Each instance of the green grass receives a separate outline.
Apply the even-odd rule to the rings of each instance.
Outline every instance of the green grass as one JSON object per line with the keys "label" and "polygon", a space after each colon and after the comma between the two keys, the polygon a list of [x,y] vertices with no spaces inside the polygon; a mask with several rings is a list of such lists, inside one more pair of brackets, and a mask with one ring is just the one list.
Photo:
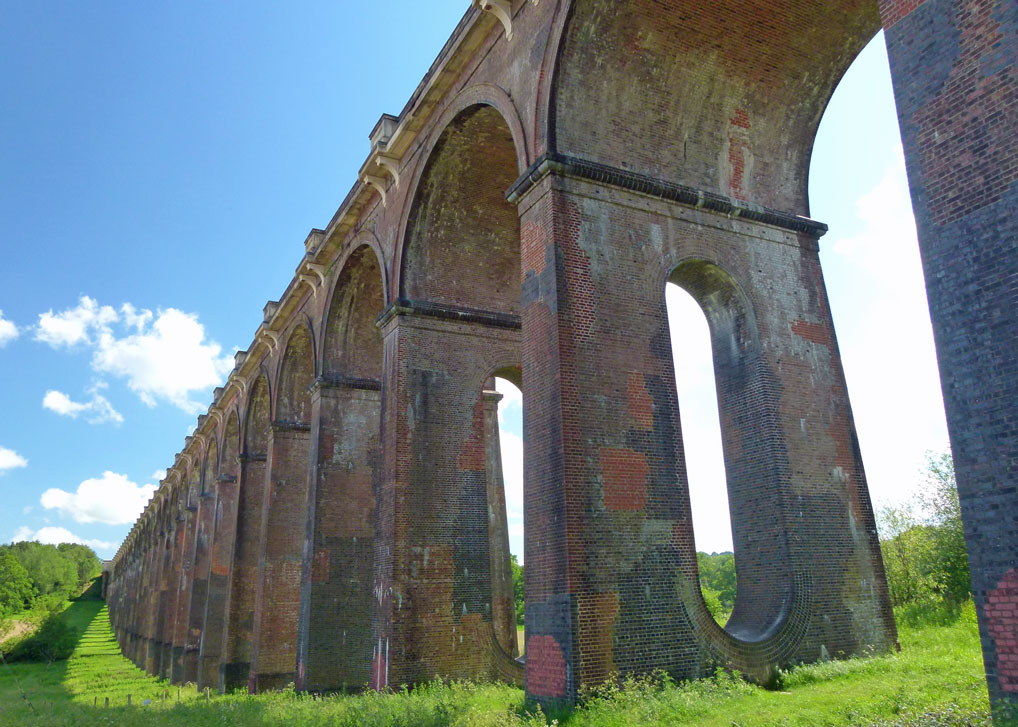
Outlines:
{"label": "green grass", "polygon": [[[432,684],[407,692],[387,695],[331,696],[323,699],[286,692],[250,697],[244,694],[214,695],[209,703],[192,687],[178,688],[148,677],[118,653],[103,603],[83,601],[71,604],[63,617],[82,632],[71,659],[55,663],[0,665],[0,725],[50,726],[65,725],[173,725],[200,727],[215,725],[272,726],[422,726],[545,725],[551,720],[543,713],[525,708],[523,691],[503,685]],[[583,706],[570,715],[559,715],[561,727],[616,727],[666,724],[716,726],[780,725],[818,727],[840,725],[950,726],[989,725],[988,707],[976,626],[969,611],[947,625],[901,628],[902,653],[797,667],[784,674],[781,690],[766,691],[722,671],[708,680],[676,685],[666,677],[629,681],[590,692]],[[127,694],[132,696],[132,707],[126,707]]]}

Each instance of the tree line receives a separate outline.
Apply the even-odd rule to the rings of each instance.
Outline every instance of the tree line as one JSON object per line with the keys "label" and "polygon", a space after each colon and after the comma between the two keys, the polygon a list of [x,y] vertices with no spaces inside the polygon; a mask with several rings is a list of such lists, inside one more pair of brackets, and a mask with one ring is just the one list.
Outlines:
{"label": "tree line", "polygon": [[92,549],[83,545],[67,543],[56,545],[47,545],[34,542],[20,542],[9,545],[0,546],[0,617],[8,616],[34,607],[42,602],[62,602],[80,593],[84,586],[101,573],[101,562]]}

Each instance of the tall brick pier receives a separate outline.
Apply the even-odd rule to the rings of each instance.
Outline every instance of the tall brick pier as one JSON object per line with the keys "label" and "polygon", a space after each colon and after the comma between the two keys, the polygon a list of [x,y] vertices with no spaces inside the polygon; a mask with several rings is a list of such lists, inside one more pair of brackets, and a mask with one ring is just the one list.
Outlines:
{"label": "tall brick pier", "polygon": [[[107,587],[112,622],[125,654],[152,673],[219,688],[383,689],[439,676],[512,680],[544,704],[573,702],[580,688],[619,675],[664,669],[683,679],[728,665],[765,684],[787,664],[893,648],[896,636],[861,458],[818,255],[824,225],[810,218],[806,189],[813,139],[827,102],[856,54],[885,27],[934,326],[991,698],[1018,696],[1018,494],[1018,328],[1017,2],[1010,0],[717,0],[475,0],[400,115],[383,115],[370,134],[370,153],[332,221],[309,234],[290,286],[264,309],[263,322],[114,559]],[[738,578],[735,611],[724,629],[711,619],[700,592],[664,292],[668,281],[684,287],[703,308],[711,331]],[[519,383],[525,396],[526,666],[515,660],[505,514],[491,376]]]}

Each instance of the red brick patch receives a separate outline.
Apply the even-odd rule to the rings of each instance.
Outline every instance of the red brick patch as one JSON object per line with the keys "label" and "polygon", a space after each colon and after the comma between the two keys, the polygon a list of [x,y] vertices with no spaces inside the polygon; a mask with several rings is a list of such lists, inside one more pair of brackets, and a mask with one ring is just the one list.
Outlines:
{"label": "red brick patch", "polygon": [[601,461],[604,489],[604,504],[606,509],[614,511],[638,511],[645,507],[647,496],[646,480],[649,473],[649,466],[644,454],[630,449],[601,448]]}
{"label": "red brick patch", "polygon": [[566,667],[561,648],[555,639],[549,635],[535,635],[528,638],[526,652],[528,657],[527,670],[527,685],[529,693],[545,697],[564,697],[566,693]]}
{"label": "red brick patch", "polygon": [[984,608],[988,631],[995,642],[997,654],[997,665],[1001,690],[1018,694],[1018,569],[1011,569],[1002,578],[995,589],[989,592]]}

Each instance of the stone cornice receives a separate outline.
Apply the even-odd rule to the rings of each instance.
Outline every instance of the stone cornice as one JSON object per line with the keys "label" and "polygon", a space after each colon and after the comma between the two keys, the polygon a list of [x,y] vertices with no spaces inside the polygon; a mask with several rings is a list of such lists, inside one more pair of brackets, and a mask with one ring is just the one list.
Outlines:
{"label": "stone cornice", "polygon": [[400,315],[412,315],[435,318],[457,322],[475,323],[500,328],[517,330],[521,329],[521,319],[519,315],[440,304],[432,302],[420,301],[398,298],[385,309],[376,321],[376,326],[382,328],[394,317]]}
{"label": "stone cornice", "polygon": [[829,231],[826,224],[806,217],[775,210],[734,199],[717,193],[706,191],[640,174],[608,165],[550,151],[536,160],[516,181],[505,194],[510,203],[516,204],[543,179],[550,175],[576,178],[618,188],[704,210],[819,237]]}

